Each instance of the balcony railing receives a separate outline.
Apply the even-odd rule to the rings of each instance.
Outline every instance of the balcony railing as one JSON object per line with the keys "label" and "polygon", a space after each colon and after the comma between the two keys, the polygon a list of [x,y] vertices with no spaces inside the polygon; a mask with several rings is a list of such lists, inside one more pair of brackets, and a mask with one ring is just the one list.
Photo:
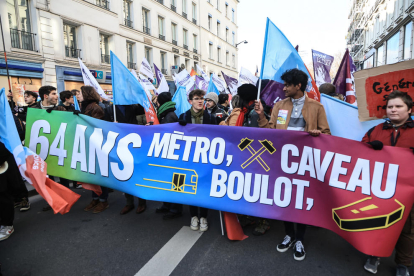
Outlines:
{"label": "balcony railing", "polygon": [[192,21],[194,24],[197,24],[197,20],[193,18]]}
{"label": "balcony railing", "polygon": [[109,1],[105,0],[96,0],[96,5],[102,8],[109,10]]}
{"label": "balcony railing", "polygon": [[176,40],[172,40],[173,45],[177,46],[177,41]]}
{"label": "balcony railing", "polygon": [[10,32],[12,47],[31,51],[36,51],[35,48],[35,43],[34,38],[36,34],[15,29],[10,29]]}
{"label": "balcony railing", "polygon": [[126,19],[124,19],[125,24],[124,25],[128,27],[133,28],[133,21]]}
{"label": "balcony railing", "polygon": [[134,69],[135,71],[136,67],[136,63],[128,62],[127,65],[129,69]]}
{"label": "balcony railing", "polygon": [[158,2],[163,5],[164,3],[164,1],[162,0],[155,0]]}
{"label": "balcony railing", "polygon": [[175,6],[171,4],[171,10],[175,12],[176,12],[176,7]]}
{"label": "balcony railing", "polygon": [[161,69],[162,74],[167,75],[167,69]]}
{"label": "balcony railing", "polygon": [[101,62],[104,63],[109,64],[110,62],[110,55],[103,55],[102,53],[101,58]]}
{"label": "balcony railing", "polygon": [[185,45],[184,43],[183,48],[187,50],[188,50],[188,45]]}
{"label": "balcony railing", "polygon": [[165,36],[160,34],[159,36],[159,40],[160,39],[164,41],[165,41]]}
{"label": "balcony railing", "polygon": [[80,53],[81,49],[77,49],[72,47],[65,46],[65,51],[66,57],[76,58],[80,58]]}
{"label": "balcony railing", "polygon": [[193,49],[193,51],[196,55],[198,53],[197,49]]}
{"label": "balcony railing", "polygon": [[184,12],[182,12],[182,16],[187,19],[187,14]]}
{"label": "balcony railing", "polygon": [[150,28],[143,26],[143,32],[149,35],[150,35]]}

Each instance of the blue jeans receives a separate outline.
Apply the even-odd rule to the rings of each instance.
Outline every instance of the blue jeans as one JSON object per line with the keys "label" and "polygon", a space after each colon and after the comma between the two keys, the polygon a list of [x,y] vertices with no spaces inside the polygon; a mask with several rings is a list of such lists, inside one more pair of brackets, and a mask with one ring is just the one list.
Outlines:
{"label": "blue jeans", "polygon": [[108,189],[107,187],[103,187],[101,186],[102,193],[99,197],[95,192],[92,192],[92,198],[95,200],[99,199],[102,202],[106,202],[108,198],[108,193],[109,195]]}

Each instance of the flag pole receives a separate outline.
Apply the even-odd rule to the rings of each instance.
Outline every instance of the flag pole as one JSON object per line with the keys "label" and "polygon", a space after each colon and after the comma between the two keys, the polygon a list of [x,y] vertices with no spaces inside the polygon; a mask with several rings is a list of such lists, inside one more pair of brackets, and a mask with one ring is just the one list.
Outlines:
{"label": "flag pole", "polygon": [[269,23],[270,19],[268,18],[267,17],[266,28],[265,37],[263,50],[262,57],[261,71],[260,72],[259,83],[258,90],[257,101],[260,101],[261,83],[261,81],[263,77],[264,63],[265,59],[265,55],[267,48],[267,41],[268,33]]}
{"label": "flag pole", "polygon": [[2,40],[3,48],[4,53],[5,61],[7,76],[9,87],[9,91],[11,91],[11,87],[9,71],[7,57],[6,52],[4,39],[3,28],[1,18],[1,14],[0,16],[0,24]]}
{"label": "flag pole", "polygon": [[113,106],[114,118],[114,122],[117,122],[116,115],[116,108],[114,103],[113,102]]}

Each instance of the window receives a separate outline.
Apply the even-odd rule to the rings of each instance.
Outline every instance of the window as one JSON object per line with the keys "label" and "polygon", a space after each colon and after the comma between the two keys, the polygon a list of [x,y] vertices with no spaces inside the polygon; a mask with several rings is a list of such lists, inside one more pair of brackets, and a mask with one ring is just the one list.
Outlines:
{"label": "window", "polygon": [[193,1],[192,6],[192,17],[195,21],[197,18],[197,12],[196,5]]}
{"label": "window", "polygon": [[133,25],[132,23],[131,8],[131,1],[129,0],[123,0],[123,6],[124,22],[125,26],[131,27],[132,29]]}
{"label": "window", "polygon": [[384,56],[384,46],[382,46],[378,48],[377,51],[377,66],[381,66],[385,64],[383,62]]}
{"label": "window", "polygon": [[187,41],[188,37],[187,38],[188,31],[185,29],[183,29],[183,44],[185,49],[188,50],[188,39]]}
{"label": "window", "polygon": [[392,64],[398,62],[398,58],[399,42],[399,32],[398,32],[392,36],[387,42],[386,62],[386,64]]}
{"label": "window", "polygon": [[372,68],[374,65],[374,54],[372,54],[369,58],[365,59],[364,62],[363,68],[366,69]]}
{"label": "window", "polygon": [[185,68],[188,70],[186,71],[190,71],[190,59],[185,59]]}
{"label": "window", "polygon": [[232,57],[232,65],[235,69],[236,66],[235,59],[235,54],[233,54]]}
{"label": "window", "polygon": [[179,56],[174,56],[174,64],[175,66],[179,66],[180,65],[179,62],[180,64],[179,57]]}
{"label": "window", "polygon": [[229,29],[230,28],[226,27],[226,33],[225,38],[227,43],[229,40]]}
{"label": "window", "polygon": [[404,59],[411,59],[411,50],[412,32],[412,21],[405,26],[404,49]]}
{"label": "window", "polygon": [[235,32],[232,32],[232,44],[234,47],[235,43]]}
{"label": "window", "polygon": [[217,0],[217,10],[220,10],[220,0]]}
{"label": "window", "polygon": [[133,43],[127,42],[126,46],[127,56],[127,67],[130,69],[135,69],[134,57],[133,52]]}
{"label": "window", "polygon": [[146,47],[145,48],[145,57],[152,68],[152,48]]}
{"label": "window", "polygon": [[217,20],[217,36],[220,37],[220,29],[221,25],[219,20]]}
{"label": "window", "polygon": [[183,17],[187,18],[187,2],[186,0],[182,0],[182,9]]}
{"label": "window", "polygon": [[177,25],[173,23],[172,24],[172,41],[173,39],[172,43],[175,45],[177,45]]}
{"label": "window", "polygon": [[109,36],[101,34],[100,35],[100,43],[101,59],[101,63],[110,63],[109,46],[108,40],[109,42]]}
{"label": "window", "polygon": [[164,25],[164,18],[163,18],[159,16],[158,19],[159,34],[159,38],[162,40],[165,40]]}
{"label": "window", "polygon": [[221,48],[222,47],[218,46],[217,51],[217,61],[220,62],[221,62]]}
{"label": "window", "polygon": [[10,30],[11,42],[13,48],[18,48],[33,51],[35,50],[35,46],[34,38],[35,34],[31,33],[31,23],[29,14],[30,14],[29,10],[28,1],[24,0],[6,0],[6,9],[8,14],[8,18]]}
{"label": "window", "polygon": [[143,32],[149,35],[150,35],[149,14],[149,10],[143,8],[142,10],[143,26]]}
{"label": "window", "polygon": [[193,45],[195,52],[194,50],[195,54],[198,48],[197,43],[198,45],[197,40],[197,35],[193,34]]}
{"label": "window", "polygon": [[232,22],[235,22],[235,11],[236,10],[232,9]]}
{"label": "window", "polygon": [[63,27],[64,37],[65,49],[65,53],[66,57],[78,58],[80,50],[78,48],[77,50],[76,30],[76,26],[73,26],[68,24],[64,24]]}
{"label": "window", "polygon": [[211,41],[209,44],[209,58],[212,59],[213,59],[213,45]]}
{"label": "window", "polygon": [[225,16],[228,17],[228,4],[226,1],[225,6]]}
{"label": "window", "polygon": [[165,52],[161,52],[161,68],[163,72],[164,70],[163,74],[164,74],[166,67],[166,54]]}
{"label": "window", "polygon": [[105,9],[109,10],[109,1],[105,0],[96,0],[96,5]]}
{"label": "window", "polygon": [[226,65],[229,65],[230,60],[229,59],[229,51],[226,51]]}
{"label": "window", "polygon": [[212,28],[212,17],[209,13],[208,18],[208,28],[210,32]]}

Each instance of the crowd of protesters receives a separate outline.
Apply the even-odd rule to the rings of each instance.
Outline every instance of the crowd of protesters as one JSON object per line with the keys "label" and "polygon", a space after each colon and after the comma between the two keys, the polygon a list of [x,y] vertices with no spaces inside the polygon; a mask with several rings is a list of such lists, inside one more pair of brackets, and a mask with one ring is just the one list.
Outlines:
{"label": "crowd of protesters", "polygon": [[[188,98],[191,108],[178,117],[175,112],[176,106],[169,91],[163,92],[152,98],[160,124],[174,123],[178,122],[182,125],[191,124],[204,124],[225,126],[252,127],[308,132],[312,136],[331,135],[325,112],[322,104],[308,97],[305,91],[308,81],[308,75],[296,68],[285,72],[282,76],[286,98],[268,107],[263,100],[257,100],[258,90],[256,86],[251,84],[244,84],[239,87],[236,95],[210,93],[197,89],[190,92]],[[20,137],[23,143],[28,108],[44,109],[50,112],[54,110],[75,112],[74,96],[80,104],[80,113],[98,119],[122,123],[151,126],[151,122],[146,122],[145,109],[141,105],[119,106],[115,108],[101,98],[92,86],[82,86],[80,90],[64,91],[58,92],[54,86],[42,86],[38,92],[27,91],[23,94],[26,106],[18,108],[13,101],[12,92],[8,94],[9,101]],[[381,150],[383,145],[410,148],[414,148],[414,123],[411,118],[412,98],[406,93],[393,91],[387,99],[387,120],[367,132],[362,141],[369,144],[374,150]],[[8,238],[13,233],[14,207],[23,212],[31,209],[26,187],[11,153],[0,142],[0,241]],[[398,276],[409,275],[408,270],[414,256],[414,226],[411,222],[414,218],[413,208],[397,241],[395,258]],[[292,248],[294,260],[301,261],[306,257],[304,242],[307,225],[298,223],[284,222],[285,235],[275,249],[283,253]],[[189,206],[190,220],[190,228],[195,231],[208,231],[208,208]],[[99,195],[92,191],[92,201],[83,209],[97,214],[105,211],[109,206],[108,198],[111,190],[101,186],[102,193]],[[269,220],[263,218],[240,215],[239,220],[242,226],[255,225],[253,235],[264,235],[270,228]],[[183,213],[183,204],[163,202],[155,212],[162,214],[165,220],[181,217]],[[335,86],[327,83],[320,86],[320,92],[343,101],[343,96],[335,93]],[[372,274],[377,272],[380,259],[374,256],[369,256],[364,268]],[[134,196],[125,193],[126,204],[119,214],[124,215],[135,209]],[[82,188],[87,183],[78,183],[60,177],[60,183],[68,188],[71,181],[74,188]],[[146,200],[138,198],[137,215],[146,211]],[[50,206],[46,206],[43,211],[51,210]]]}

